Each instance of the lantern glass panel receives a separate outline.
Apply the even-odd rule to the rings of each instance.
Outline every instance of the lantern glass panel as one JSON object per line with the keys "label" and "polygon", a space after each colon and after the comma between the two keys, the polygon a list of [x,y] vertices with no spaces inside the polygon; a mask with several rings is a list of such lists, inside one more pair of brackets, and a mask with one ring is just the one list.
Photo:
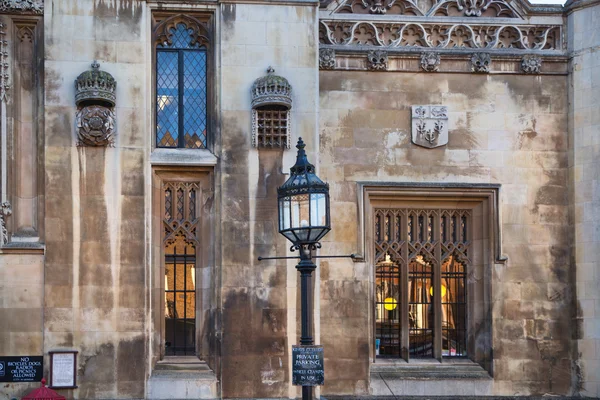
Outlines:
{"label": "lantern glass panel", "polygon": [[292,219],[291,228],[295,229],[300,228],[304,228],[309,226],[310,217],[309,210],[309,194],[303,194],[291,196],[291,205],[292,209],[291,218]]}
{"label": "lantern glass panel", "polygon": [[310,225],[313,227],[319,226],[320,227],[326,225],[326,195],[323,193],[312,193],[311,196],[311,208],[310,213],[311,221]]}
{"label": "lantern glass panel", "polygon": [[282,230],[289,229],[291,225],[290,216],[290,202],[288,197],[287,197],[280,200],[279,204],[280,222],[279,220],[280,227],[280,231]]}

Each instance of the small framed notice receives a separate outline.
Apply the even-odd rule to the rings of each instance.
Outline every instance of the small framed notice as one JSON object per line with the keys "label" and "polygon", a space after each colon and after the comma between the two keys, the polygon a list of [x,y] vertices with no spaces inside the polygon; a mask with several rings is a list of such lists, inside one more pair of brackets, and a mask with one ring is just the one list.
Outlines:
{"label": "small framed notice", "polygon": [[49,352],[50,358],[50,388],[77,388],[76,379],[77,351],[57,351],[55,352]]}

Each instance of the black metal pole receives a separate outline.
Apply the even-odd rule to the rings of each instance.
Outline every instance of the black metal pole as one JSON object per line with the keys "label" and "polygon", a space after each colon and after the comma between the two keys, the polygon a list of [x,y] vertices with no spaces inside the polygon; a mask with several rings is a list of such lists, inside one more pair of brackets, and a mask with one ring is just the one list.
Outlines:
{"label": "black metal pole", "polygon": [[[300,255],[301,261],[296,267],[301,275],[301,332],[300,345],[313,345],[314,341],[312,336],[313,332],[313,319],[314,321],[313,306],[312,273],[317,267],[313,262],[311,251],[308,246],[303,246],[300,250]],[[313,396],[313,390],[312,386],[302,386],[302,400],[312,400]]]}

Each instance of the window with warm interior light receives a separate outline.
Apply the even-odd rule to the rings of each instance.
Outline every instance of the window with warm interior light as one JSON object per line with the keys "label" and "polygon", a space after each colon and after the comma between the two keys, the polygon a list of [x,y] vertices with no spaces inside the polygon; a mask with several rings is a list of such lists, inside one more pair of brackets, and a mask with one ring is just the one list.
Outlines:
{"label": "window with warm interior light", "polygon": [[466,209],[435,209],[375,208],[373,219],[375,270],[375,325],[376,357],[381,358],[422,358],[467,357],[467,274],[472,264],[471,257],[472,229],[471,224],[472,212]]}

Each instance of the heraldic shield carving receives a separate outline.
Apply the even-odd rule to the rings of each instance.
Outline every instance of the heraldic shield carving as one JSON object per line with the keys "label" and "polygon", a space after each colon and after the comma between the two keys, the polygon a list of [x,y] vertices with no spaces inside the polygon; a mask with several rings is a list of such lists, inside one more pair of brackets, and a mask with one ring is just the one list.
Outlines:
{"label": "heraldic shield carving", "polygon": [[412,142],[417,145],[428,148],[433,148],[446,145],[448,142],[448,110],[447,106],[433,105],[418,105],[412,107]]}

